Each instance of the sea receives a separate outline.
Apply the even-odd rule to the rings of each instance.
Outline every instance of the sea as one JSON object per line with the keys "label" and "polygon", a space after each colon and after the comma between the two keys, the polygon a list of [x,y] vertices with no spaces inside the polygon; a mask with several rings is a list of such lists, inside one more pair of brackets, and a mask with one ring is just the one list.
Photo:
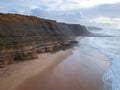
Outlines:
{"label": "sea", "polygon": [[92,37],[88,38],[89,43],[96,48],[100,50],[103,54],[107,56],[110,62],[110,66],[108,70],[105,71],[103,77],[102,76],[103,86],[103,90],[120,90],[120,30],[113,29],[111,30],[98,30],[94,31],[94,30],[91,32],[96,33],[105,34],[110,36],[112,37]]}

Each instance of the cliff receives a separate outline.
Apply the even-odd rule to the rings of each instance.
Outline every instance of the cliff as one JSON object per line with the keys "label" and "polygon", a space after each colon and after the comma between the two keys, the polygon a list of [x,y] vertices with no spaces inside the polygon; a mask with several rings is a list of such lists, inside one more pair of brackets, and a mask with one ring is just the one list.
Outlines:
{"label": "cliff", "polygon": [[44,19],[32,16],[27,16],[15,14],[0,14],[0,67],[2,67],[10,64],[15,63],[19,61],[32,59],[37,58],[37,54],[39,53],[48,52],[54,51],[60,49],[65,49],[63,48],[71,45],[72,44],[77,42],[74,40],[76,36],[81,36],[85,35],[90,34],[86,29],[85,26],[80,25],[76,24],[72,24],[58,23],[57,21],[53,20]]}

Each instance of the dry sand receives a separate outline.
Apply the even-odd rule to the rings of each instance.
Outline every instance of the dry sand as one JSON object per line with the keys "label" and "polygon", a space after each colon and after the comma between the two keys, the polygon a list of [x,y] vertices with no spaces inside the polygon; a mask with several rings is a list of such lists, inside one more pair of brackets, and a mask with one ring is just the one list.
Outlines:
{"label": "dry sand", "polygon": [[5,68],[0,69],[0,90],[16,90],[15,88],[28,78],[32,77],[38,74],[43,72],[44,71],[48,68],[55,65],[52,65],[60,62],[70,55],[71,53],[72,55],[72,51],[70,48],[69,50],[56,52],[57,53],[51,54],[49,53],[39,54],[39,58],[34,60],[27,61],[21,62],[17,64],[12,65]]}
{"label": "dry sand", "polygon": [[73,54],[68,57],[68,58],[64,60],[59,63],[56,63],[51,66],[52,67],[47,68],[44,72],[40,73],[37,75],[33,77],[26,80],[15,90],[102,90],[102,76],[105,70],[108,68],[109,64],[107,57],[101,53],[98,49],[95,48],[90,46],[83,41],[80,45],[81,46],[76,47],[74,51],[73,49]]}

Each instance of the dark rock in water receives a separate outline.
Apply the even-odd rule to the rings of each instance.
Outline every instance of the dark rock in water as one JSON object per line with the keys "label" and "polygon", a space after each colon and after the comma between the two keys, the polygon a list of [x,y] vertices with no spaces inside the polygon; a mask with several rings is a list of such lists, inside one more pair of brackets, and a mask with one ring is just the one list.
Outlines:
{"label": "dark rock in water", "polygon": [[81,36],[89,34],[89,33],[85,27],[85,26],[80,25],[78,24],[74,24],[58,23],[57,21],[53,20],[44,19],[32,16],[27,16],[15,14],[0,14],[0,67],[4,66],[20,61],[24,60],[33,59],[37,58],[37,54],[40,53],[48,52],[52,52],[60,49],[64,49],[72,44],[76,42],[75,39],[76,36]]}

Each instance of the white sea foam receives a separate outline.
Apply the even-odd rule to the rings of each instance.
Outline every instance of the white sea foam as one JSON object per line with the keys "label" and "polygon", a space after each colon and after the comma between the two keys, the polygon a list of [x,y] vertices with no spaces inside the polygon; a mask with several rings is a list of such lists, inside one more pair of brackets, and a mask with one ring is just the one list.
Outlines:
{"label": "white sea foam", "polygon": [[[100,40],[100,38],[90,38],[89,41],[89,43],[93,46],[97,48],[108,57],[111,63],[111,64],[110,68],[106,71],[105,72],[102,79],[103,81],[103,90],[120,90],[120,52],[119,54],[120,49],[119,46],[115,45],[117,46],[114,45],[115,41],[113,41],[110,39],[104,39]],[[114,43],[105,43],[109,41]],[[118,43],[118,41],[116,38],[116,43]],[[120,45],[120,42],[119,43]]]}

